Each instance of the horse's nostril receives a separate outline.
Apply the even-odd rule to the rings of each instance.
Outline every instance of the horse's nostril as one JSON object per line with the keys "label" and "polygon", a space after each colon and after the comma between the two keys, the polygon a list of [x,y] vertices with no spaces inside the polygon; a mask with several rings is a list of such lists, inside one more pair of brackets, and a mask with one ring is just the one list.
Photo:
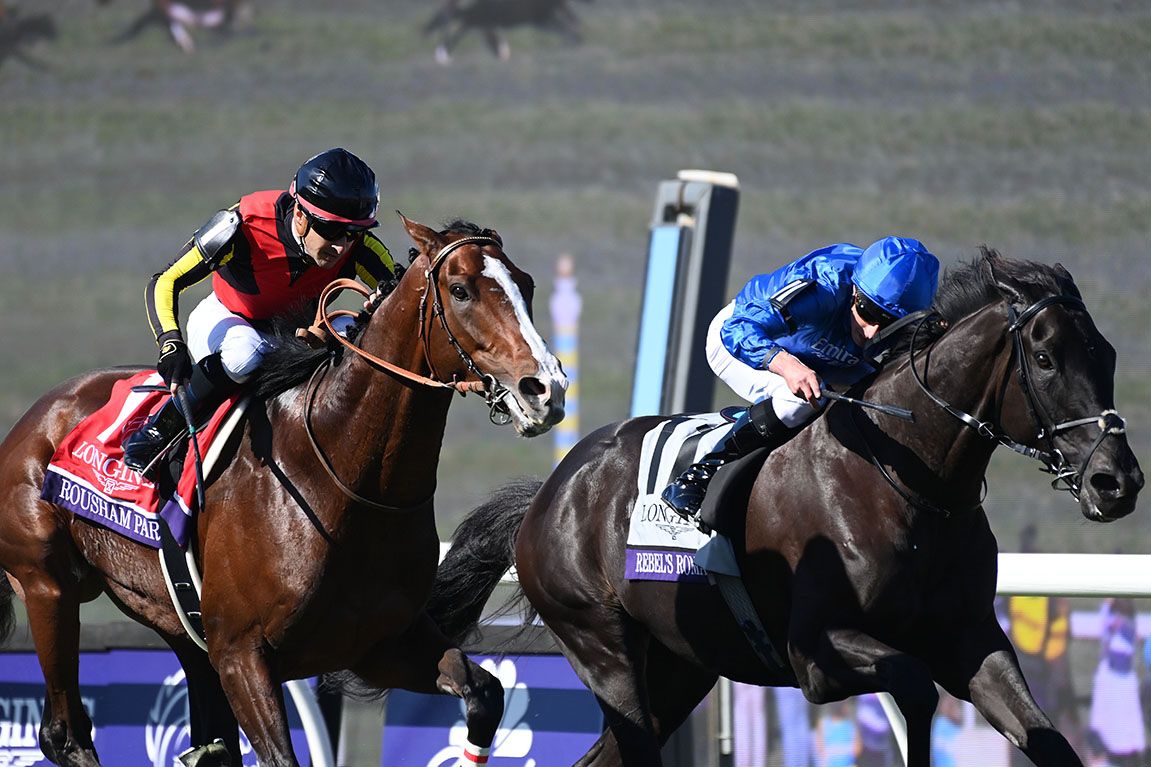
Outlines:
{"label": "horse's nostril", "polygon": [[1091,476],[1090,482],[1092,487],[1102,495],[1112,497],[1118,494],[1120,488],[1120,484],[1112,474],[1102,473],[1096,473]]}
{"label": "horse's nostril", "polygon": [[541,396],[547,392],[547,387],[537,378],[531,377],[520,378],[519,386],[520,392],[527,397],[537,397]]}

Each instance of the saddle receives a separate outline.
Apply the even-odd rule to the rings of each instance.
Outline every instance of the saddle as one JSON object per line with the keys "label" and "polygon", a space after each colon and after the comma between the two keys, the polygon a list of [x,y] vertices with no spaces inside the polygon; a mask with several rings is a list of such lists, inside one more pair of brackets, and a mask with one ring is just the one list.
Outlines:
{"label": "saddle", "polygon": [[710,451],[723,439],[743,408],[732,407],[718,413],[695,416],[676,416],[661,422],[644,436],[637,476],[637,500],[631,516],[626,549],[625,577],[630,580],[655,580],[689,582],[709,582],[717,588],[751,646],[766,668],[783,684],[796,685],[794,673],[772,643],[744,585],[736,551],[742,547],[748,503],[752,486],[772,448],[764,446],[721,467],[709,485],[701,511],[703,524],[710,528],[706,534],[666,507],[657,493],[669,479]]}
{"label": "saddle", "polygon": [[752,487],[762,467],[773,448],[763,446],[742,457],[729,462],[720,468],[708,486],[701,509],[701,521],[711,529],[736,541],[743,541],[748,503]]}

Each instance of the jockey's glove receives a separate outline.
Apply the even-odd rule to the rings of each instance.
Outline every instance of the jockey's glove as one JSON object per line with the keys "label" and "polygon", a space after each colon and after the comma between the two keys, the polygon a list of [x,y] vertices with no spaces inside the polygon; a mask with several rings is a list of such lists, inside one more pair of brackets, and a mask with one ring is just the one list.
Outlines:
{"label": "jockey's glove", "polygon": [[187,346],[177,331],[170,331],[161,335],[157,340],[160,345],[160,351],[157,364],[157,369],[166,384],[170,389],[173,385],[185,385],[189,380],[192,372],[193,362]]}

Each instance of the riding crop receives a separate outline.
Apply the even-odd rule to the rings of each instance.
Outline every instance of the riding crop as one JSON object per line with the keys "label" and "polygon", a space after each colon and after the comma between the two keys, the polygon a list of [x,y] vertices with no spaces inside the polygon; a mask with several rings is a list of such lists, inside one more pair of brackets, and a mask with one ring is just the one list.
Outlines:
{"label": "riding crop", "polygon": [[823,389],[822,396],[835,401],[840,401],[860,407],[872,409],[910,422],[915,422],[915,416],[911,410],[894,406],[876,403],[851,397],[832,391]]}

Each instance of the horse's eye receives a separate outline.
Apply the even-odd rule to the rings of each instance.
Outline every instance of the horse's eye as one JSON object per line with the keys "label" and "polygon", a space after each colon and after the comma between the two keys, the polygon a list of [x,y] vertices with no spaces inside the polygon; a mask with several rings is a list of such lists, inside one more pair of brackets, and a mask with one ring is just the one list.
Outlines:
{"label": "horse's eye", "polygon": [[1053,369],[1053,364],[1049,355],[1045,352],[1040,351],[1040,352],[1035,353],[1035,359],[1040,368],[1047,370]]}
{"label": "horse's eye", "polygon": [[469,301],[469,295],[467,290],[463,285],[455,284],[450,287],[450,293],[455,300],[461,302]]}

